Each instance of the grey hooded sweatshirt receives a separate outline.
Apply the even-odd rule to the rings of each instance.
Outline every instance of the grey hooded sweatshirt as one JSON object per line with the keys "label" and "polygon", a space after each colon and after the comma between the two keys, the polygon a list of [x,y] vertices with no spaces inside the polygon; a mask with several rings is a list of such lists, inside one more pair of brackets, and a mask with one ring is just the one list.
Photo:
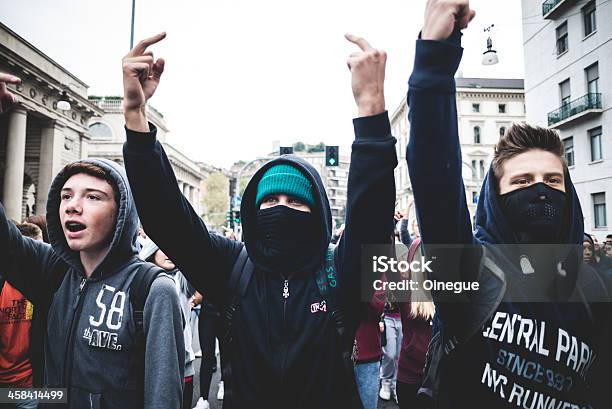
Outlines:
{"label": "grey hooded sweatshirt", "polygon": [[[181,311],[173,279],[161,273],[151,286],[144,308],[144,323],[145,343],[144,360],[138,357],[142,350],[136,346],[136,332],[129,292],[130,285],[142,262],[137,256],[136,237],[138,225],[138,216],[123,168],[110,161],[89,159],[85,162],[96,164],[110,172],[119,192],[119,202],[116,226],[108,254],[87,279],[78,253],[68,248],[59,217],[60,192],[67,178],[60,172],[53,182],[48,196],[47,217],[51,245],[23,237],[5,215],[4,209],[0,204],[0,254],[7,268],[2,272],[6,280],[23,293],[47,319],[44,343],[44,386],[68,388],[68,405],[52,404],[50,408],[145,409],[168,409],[181,407],[185,355]],[[143,385],[144,393],[138,388]]]}

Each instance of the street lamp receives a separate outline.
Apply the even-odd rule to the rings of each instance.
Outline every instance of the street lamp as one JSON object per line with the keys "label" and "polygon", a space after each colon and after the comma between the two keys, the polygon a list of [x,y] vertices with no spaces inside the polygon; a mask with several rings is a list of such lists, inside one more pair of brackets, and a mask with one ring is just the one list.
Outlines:
{"label": "street lamp", "polygon": [[[482,64],[485,65],[493,65],[498,63],[499,61],[496,51],[492,47],[492,40],[489,33],[488,39],[487,37],[486,44],[487,50],[483,53]],[[494,25],[493,24],[484,29],[484,32],[490,32]]]}
{"label": "street lamp", "polygon": [[66,91],[63,91],[57,103],[57,108],[61,110],[70,110],[71,108]]}

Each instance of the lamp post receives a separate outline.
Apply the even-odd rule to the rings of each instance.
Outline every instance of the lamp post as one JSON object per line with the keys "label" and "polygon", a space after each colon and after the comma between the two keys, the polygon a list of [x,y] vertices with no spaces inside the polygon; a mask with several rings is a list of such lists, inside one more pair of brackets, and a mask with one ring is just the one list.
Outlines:
{"label": "lamp post", "polygon": [[133,48],[134,32],[135,11],[135,0],[132,0],[132,6],[131,25],[131,29],[130,46],[130,50]]}
{"label": "lamp post", "polygon": [[485,65],[493,65],[498,63],[499,61],[497,54],[497,52],[493,49],[492,40],[490,36],[491,29],[494,27],[494,23],[484,29],[484,32],[488,32],[489,34],[487,38],[486,43],[487,50],[483,53],[482,64]]}

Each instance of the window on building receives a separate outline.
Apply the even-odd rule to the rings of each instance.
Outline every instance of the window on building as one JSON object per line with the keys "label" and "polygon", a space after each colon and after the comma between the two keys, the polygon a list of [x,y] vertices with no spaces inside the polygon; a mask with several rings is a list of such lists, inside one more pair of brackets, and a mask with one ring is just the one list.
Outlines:
{"label": "window on building", "polygon": [[499,128],[499,133],[500,137],[503,137],[505,134],[506,130],[507,129],[503,126]]}
{"label": "window on building", "polygon": [[567,79],[566,80],[560,83],[559,85],[561,101],[561,105],[564,106],[568,105],[571,100],[571,96],[570,81],[571,80]]}
{"label": "window on building", "polygon": [[103,123],[97,122],[89,125],[89,131],[90,135],[94,138],[105,139],[112,139],[112,131],[110,127]]}
{"label": "window on building", "polygon": [[556,41],[557,55],[560,55],[564,53],[568,50],[568,39],[567,22],[565,22],[556,28]]}
{"label": "window on building", "polygon": [[585,37],[596,31],[597,28],[596,23],[596,8],[595,1],[591,1],[590,3],[585,6],[582,10],[584,29],[584,35]]}
{"label": "window on building", "polygon": [[477,173],[477,162],[476,160],[472,160],[471,162],[472,178],[472,179],[476,179],[478,178]]}
{"label": "window on building", "polygon": [[483,179],[485,176],[485,167],[484,160],[480,160],[479,162],[480,172],[480,179]]}
{"label": "window on building", "polygon": [[587,81],[587,91],[589,94],[594,93],[599,93],[599,76],[598,63],[595,63],[585,69]]}
{"label": "window on building", "polygon": [[480,127],[478,126],[474,126],[473,130],[474,134],[474,143],[476,144],[480,144],[481,142],[481,138]]}
{"label": "window on building", "polygon": [[598,193],[592,194],[593,205],[594,221],[594,227],[596,228],[607,227],[606,212],[605,192]]}
{"label": "window on building", "polygon": [[573,137],[569,136],[571,137],[566,138],[563,140],[564,148],[564,154],[566,162],[568,166],[574,166],[574,152]]}
{"label": "window on building", "polygon": [[477,113],[481,112],[480,111],[480,104],[478,103],[473,103],[472,106],[472,112]]}
{"label": "window on building", "polygon": [[506,113],[506,104],[498,104],[498,112],[504,114],[502,113]]}
{"label": "window on building", "polygon": [[591,149],[591,161],[597,161],[603,159],[602,150],[602,127],[597,127],[588,131]]}

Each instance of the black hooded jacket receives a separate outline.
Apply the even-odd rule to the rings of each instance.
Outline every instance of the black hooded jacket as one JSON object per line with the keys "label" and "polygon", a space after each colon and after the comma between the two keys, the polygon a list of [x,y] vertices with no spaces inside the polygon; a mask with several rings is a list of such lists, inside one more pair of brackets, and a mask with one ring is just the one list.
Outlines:
{"label": "black hooded jacket", "polygon": [[[248,253],[255,266],[253,278],[232,323],[234,340],[230,353],[233,375],[234,407],[251,409],[277,407],[318,409],[348,407],[347,377],[342,367],[340,348],[334,328],[334,321],[326,311],[311,312],[311,305],[322,301],[313,274],[320,268],[331,238],[331,214],[328,200],[320,177],[314,168],[305,161],[295,156],[282,156],[264,165],[252,178],[244,193],[241,208],[244,239]],[[208,232],[204,224],[180,192],[172,169],[160,143],[156,141],[154,128],[150,133],[138,133],[127,130],[127,141],[124,147],[124,156],[129,178],[144,228],[148,234],[176,264],[194,286],[208,297],[217,310],[224,311],[230,300],[228,285],[230,271],[244,244]],[[360,301],[360,257],[362,244],[388,243],[392,232],[390,221],[393,216],[395,199],[394,170],[397,163],[394,139],[391,135],[387,112],[378,115],[354,120],[356,138],[353,144],[348,185],[348,200],[345,232],[336,250],[336,265],[338,276],[338,302],[345,312],[347,329],[353,337],[364,305]],[[300,169],[314,187],[315,206],[312,210],[321,228],[318,250],[303,274],[293,274],[289,280],[289,298],[283,299],[283,279],[280,274],[267,273],[258,268],[262,260],[255,246],[256,196],[258,182],[267,168],[279,163],[288,163]],[[365,294],[364,299],[370,299],[372,294]]]}
{"label": "black hooded jacket", "polygon": [[[498,199],[496,180],[491,169],[484,180],[478,203],[475,233],[472,229],[462,178],[462,159],[458,132],[454,74],[461,60],[460,33],[456,32],[446,41],[417,40],[414,70],[410,78],[408,98],[410,109],[411,134],[406,156],[409,167],[422,241],[426,251],[436,245],[462,248],[454,264],[442,264],[443,268],[433,267],[432,278],[441,281],[479,281],[481,290],[459,296],[452,302],[435,302],[447,359],[440,366],[439,388],[443,392],[439,407],[460,409],[469,408],[604,408],[601,398],[603,379],[601,368],[609,367],[610,304],[589,302],[605,300],[607,295],[603,283],[593,270],[582,264],[583,218],[579,201],[569,175],[565,179],[565,212],[560,231],[560,243],[548,248],[519,244],[515,231],[506,218]],[[530,299],[540,288],[555,289],[553,301]],[[453,334],[460,334],[468,325],[475,329],[469,336],[452,338]],[[591,299],[586,296],[601,290],[602,297]]]}

